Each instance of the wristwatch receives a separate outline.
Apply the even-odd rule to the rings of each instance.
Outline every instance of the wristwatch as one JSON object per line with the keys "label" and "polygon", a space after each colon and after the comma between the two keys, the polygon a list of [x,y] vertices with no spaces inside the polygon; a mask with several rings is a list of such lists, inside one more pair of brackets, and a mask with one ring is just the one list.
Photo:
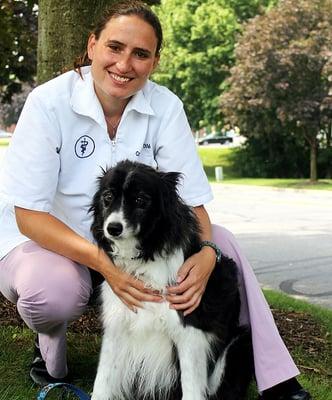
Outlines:
{"label": "wristwatch", "polygon": [[218,264],[221,261],[222,253],[219,247],[214,243],[210,241],[202,241],[200,244],[200,248],[203,248],[205,246],[211,247],[215,251],[216,255],[216,260]]}

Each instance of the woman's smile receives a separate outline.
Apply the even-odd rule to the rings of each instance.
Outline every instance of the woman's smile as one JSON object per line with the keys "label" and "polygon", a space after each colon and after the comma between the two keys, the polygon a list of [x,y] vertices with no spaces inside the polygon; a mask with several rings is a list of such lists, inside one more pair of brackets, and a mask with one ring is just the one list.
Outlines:
{"label": "woman's smile", "polygon": [[125,84],[135,78],[132,78],[124,76],[118,74],[113,72],[109,72],[110,77],[118,83],[121,84]]}

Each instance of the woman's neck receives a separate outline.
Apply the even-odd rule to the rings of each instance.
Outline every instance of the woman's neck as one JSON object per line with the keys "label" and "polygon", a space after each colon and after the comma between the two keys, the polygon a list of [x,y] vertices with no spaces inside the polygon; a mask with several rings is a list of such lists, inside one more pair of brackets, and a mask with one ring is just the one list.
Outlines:
{"label": "woman's neck", "polygon": [[102,106],[105,117],[110,118],[116,118],[121,117],[124,111],[124,110],[130,99],[122,100],[120,100],[115,98],[111,98],[106,102],[101,102],[101,106]]}
{"label": "woman's neck", "polygon": [[105,117],[110,118],[116,118],[114,119],[121,117],[126,106],[130,100],[130,98],[126,99],[120,99],[106,94],[102,92],[95,86],[95,92],[98,98],[103,110]]}

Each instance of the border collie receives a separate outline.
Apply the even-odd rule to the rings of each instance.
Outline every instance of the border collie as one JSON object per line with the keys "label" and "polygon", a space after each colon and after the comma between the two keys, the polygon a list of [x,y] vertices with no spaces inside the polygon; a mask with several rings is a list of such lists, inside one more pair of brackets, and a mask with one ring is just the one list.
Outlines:
{"label": "border collie", "polygon": [[[211,275],[199,307],[187,316],[170,308],[167,302],[158,303],[148,302],[135,313],[127,308],[113,292],[107,282],[102,283],[102,317],[104,332],[99,363],[91,400],[136,400],[140,399],[177,400],[204,400],[208,399],[243,400],[252,376],[253,367],[250,332],[239,326],[240,303],[237,278],[237,268],[233,260],[223,256]],[[97,243],[111,258],[117,267],[143,281],[150,288],[165,293],[167,286],[175,284],[177,271],[186,258],[200,250],[200,230],[193,211],[180,198],[176,189],[181,175],[174,172],[167,173],[159,172],[145,165],[124,160],[105,173],[99,180],[99,188],[94,197],[91,209],[94,216],[92,232]]]}

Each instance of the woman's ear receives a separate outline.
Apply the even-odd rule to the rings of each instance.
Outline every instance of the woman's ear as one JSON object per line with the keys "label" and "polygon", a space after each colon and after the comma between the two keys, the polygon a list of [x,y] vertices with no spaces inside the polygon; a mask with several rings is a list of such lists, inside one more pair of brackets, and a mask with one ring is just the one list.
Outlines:
{"label": "woman's ear", "polygon": [[93,34],[92,33],[89,37],[87,47],[87,52],[88,56],[91,61],[93,60],[94,52],[94,48],[96,44],[97,41],[95,35]]}

